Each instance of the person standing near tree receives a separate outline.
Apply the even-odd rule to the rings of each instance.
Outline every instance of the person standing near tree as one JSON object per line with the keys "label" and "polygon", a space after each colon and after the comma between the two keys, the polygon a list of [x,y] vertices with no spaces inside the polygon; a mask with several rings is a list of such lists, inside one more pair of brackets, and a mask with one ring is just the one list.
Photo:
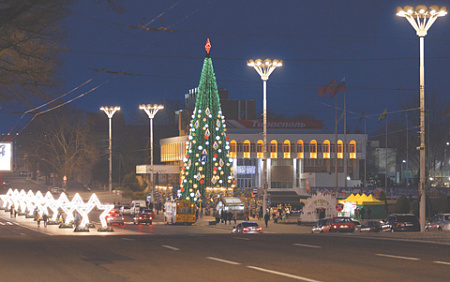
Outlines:
{"label": "person standing near tree", "polygon": [[365,210],[363,206],[360,210],[360,214],[361,220],[365,220],[364,219]]}

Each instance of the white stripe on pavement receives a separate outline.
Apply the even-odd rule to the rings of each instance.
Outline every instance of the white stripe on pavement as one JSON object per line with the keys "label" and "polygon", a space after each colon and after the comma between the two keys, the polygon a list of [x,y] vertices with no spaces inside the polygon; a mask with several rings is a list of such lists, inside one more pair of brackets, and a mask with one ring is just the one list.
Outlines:
{"label": "white stripe on pavement", "polygon": [[398,256],[383,254],[375,254],[375,255],[383,257],[394,258],[398,259],[411,260],[416,261],[420,260],[419,258],[409,257]]}
{"label": "white stripe on pavement", "polygon": [[438,261],[433,261],[433,263],[446,265],[450,265],[450,262]]}
{"label": "white stripe on pavement", "polygon": [[218,258],[212,257],[207,257],[207,259],[213,260],[229,264],[236,265],[240,265],[241,263],[231,261]]}
{"label": "white stripe on pavement", "polygon": [[238,237],[234,237],[234,239],[243,240],[251,240],[248,238]]}
{"label": "white stripe on pavement", "polygon": [[161,246],[175,251],[177,251],[181,249],[171,246],[167,245],[163,245]]}
{"label": "white stripe on pavement", "polygon": [[253,266],[246,266],[249,268],[260,271],[278,275],[294,279],[311,282],[319,282],[319,280],[316,280],[308,278],[295,275],[281,272],[270,270]]}
{"label": "white stripe on pavement", "polygon": [[293,245],[302,247],[315,248],[322,248],[322,246],[310,245],[306,244],[294,243]]}

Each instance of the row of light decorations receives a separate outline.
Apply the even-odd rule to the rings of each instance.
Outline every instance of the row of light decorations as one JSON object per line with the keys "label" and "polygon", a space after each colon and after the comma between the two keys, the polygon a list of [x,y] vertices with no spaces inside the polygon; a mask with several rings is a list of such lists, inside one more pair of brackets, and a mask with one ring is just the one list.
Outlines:
{"label": "row of light decorations", "polygon": [[61,193],[58,199],[55,199],[49,190],[44,196],[39,190],[35,193],[30,190],[26,192],[22,188],[21,192],[17,189],[9,189],[6,194],[0,196],[3,203],[0,209],[5,210],[10,210],[14,207],[19,215],[24,215],[27,217],[34,217],[35,210],[41,217],[45,214],[50,217],[50,223],[58,223],[59,221],[58,216],[61,211],[65,213],[66,217],[63,223],[68,226],[72,226],[75,212],[79,213],[81,217],[81,222],[78,226],[83,229],[89,228],[90,223],[89,218],[89,214],[95,207],[99,210],[103,210],[99,217],[102,226],[97,231],[113,231],[110,227],[107,226],[106,217],[110,211],[114,208],[114,205],[102,204],[94,193],[87,202],[84,202],[80,195],[77,192],[71,201],[70,201],[65,193]]}

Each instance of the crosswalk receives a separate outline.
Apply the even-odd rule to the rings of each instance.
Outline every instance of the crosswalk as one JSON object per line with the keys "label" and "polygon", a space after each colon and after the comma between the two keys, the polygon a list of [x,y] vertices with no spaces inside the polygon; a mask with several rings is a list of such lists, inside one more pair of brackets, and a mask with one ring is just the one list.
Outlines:
{"label": "crosswalk", "polygon": [[0,225],[6,226],[15,225],[16,223],[8,221],[4,222],[0,222]]}

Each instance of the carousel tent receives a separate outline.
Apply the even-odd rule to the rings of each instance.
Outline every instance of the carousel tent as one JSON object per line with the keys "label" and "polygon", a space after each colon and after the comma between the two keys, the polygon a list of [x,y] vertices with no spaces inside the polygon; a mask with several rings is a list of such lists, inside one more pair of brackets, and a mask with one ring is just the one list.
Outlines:
{"label": "carousel tent", "polygon": [[354,203],[361,210],[363,207],[365,211],[363,219],[369,219],[369,209],[370,211],[370,219],[382,219],[386,217],[385,208],[385,202],[376,199],[372,194],[368,195],[362,194],[363,195],[356,194],[352,194],[346,199],[341,202],[348,203]]}

